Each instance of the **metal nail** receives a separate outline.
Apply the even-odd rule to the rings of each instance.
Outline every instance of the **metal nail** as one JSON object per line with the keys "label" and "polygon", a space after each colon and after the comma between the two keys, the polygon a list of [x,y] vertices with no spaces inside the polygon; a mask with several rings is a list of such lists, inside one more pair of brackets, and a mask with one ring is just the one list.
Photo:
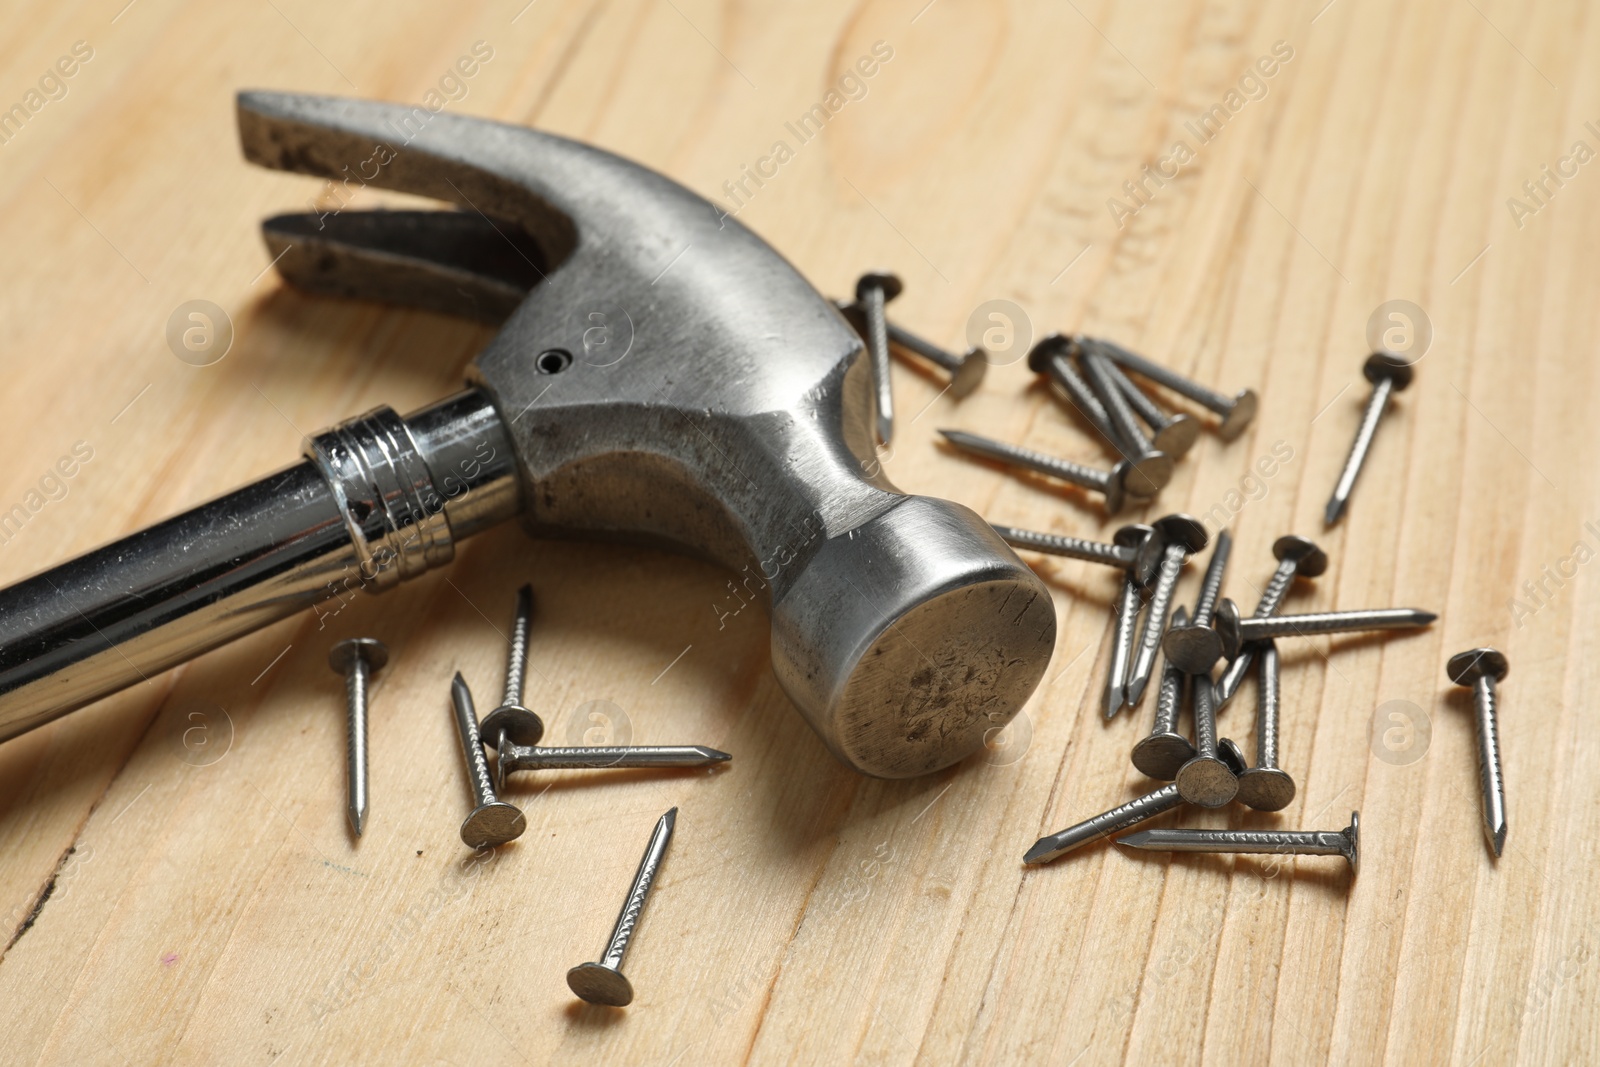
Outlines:
{"label": "metal nail", "polygon": [[1089,467],[1067,460],[960,430],[940,429],[940,433],[954,446],[965,452],[1060,479],[1105,495],[1107,512],[1113,514],[1121,510],[1128,499],[1126,483],[1130,468],[1128,462],[1120,462],[1110,471]]}
{"label": "metal nail", "polygon": [[[1165,662],[1157,697],[1155,720],[1151,733],[1139,741],[1132,750],[1131,758],[1135,767],[1150,777],[1170,781],[1175,778],[1179,769],[1196,754],[1193,743],[1175,729],[1189,675],[1175,665],[1169,655]],[[1173,612],[1173,627],[1187,624],[1187,609],[1180,605]]]}
{"label": "metal nail", "polygon": [[901,280],[894,274],[886,272],[869,272],[859,277],[856,288],[856,301],[863,311],[867,328],[866,342],[870,363],[871,378],[875,398],[877,435],[880,442],[887,444],[892,440],[894,413],[885,304],[899,295],[903,288]]}
{"label": "metal nail", "polygon": [[[1296,535],[1284,535],[1273,544],[1273,552],[1279,562],[1274,574],[1263,592],[1253,613],[1256,618],[1270,617],[1276,613],[1296,578],[1315,578],[1325,572],[1328,562],[1326,554],[1312,541]],[[1217,707],[1219,712],[1238,690],[1249,670],[1253,659],[1253,650],[1247,645],[1227,666],[1216,685]]]}
{"label": "metal nail", "polygon": [[508,650],[502,704],[485,716],[479,725],[480,735],[487,746],[500,751],[507,742],[525,746],[537,745],[544,734],[544,725],[539,715],[522,705],[523,698],[533,603],[532,585],[525,584],[518,591]]}
{"label": "metal nail", "polygon": [[[948,390],[953,399],[961,399],[978,389],[985,375],[989,360],[988,353],[983,348],[975,346],[959,356],[940,347],[886,318],[886,335],[891,347],[891,355],[896,349],[913,353],[945,370],[952,377]],[[835,305],[865,340],[868,329],[863,309],[852,301],[836,300]]]}
{"label": "metal nail", "polygon": [[677,807],[673,807],[658,820],[632,882],[627,897],[599,962],[580,964],[567,971],[567,982],[574,995],[590,1003],[618,1007],[629,1005],[634,995],[631,983],[621,972],[620,968],[674,831]]}
{"label": "metal nail", "polygon": [[1103,838],[1183,804],[1176,786],[1170,784],[1061,831],[1038,839],[1025,854],[1023,862],[1030,864],[1046,863],[1095,840]]}
{"label": "metal nail", "polygon": [[1119,453],[1123,451],[1122,443],[1111,425],[1108,413],[1087,383],[1081,378],[1071,361],[1071,356],[1078,346],[1078,338],[1054,332],[1036,343],[1030,351],[1027,362],[1031,370],[1046,377],[1051,383],[1055,394],[1074,408],[1106,442],[1116,448]]}
{"label": "metal nail", "polygon": [[499,751],[495,766],[495,783],[497,790],[504,790],[507,776],[518,771],[567,769],[657,769],[705,767],[731,760],[731,754],[706,746],[553,746],[533,747],[509,743]]}
{"label": "metal nail", "polygon": [[1172,458],[1156,449],[1135,415],[1125,395],[1108,369],[1108,359],[1097,348],[1082,346],[1078,349],[1079,361],[1096,396],[1104,406],[1113,428],[1134,468],[1130,489],[1144,496],[1154,496],[1170,482],[1174,467]]}
{"label": "metal nail", "polygon": [[1207,408],[1223,418],[1217,432],[1225,440],[1233,440],[1243,432],[1255,415],[1260,401],[1253,389],[1242,390],[1231,398],[1175,373],[1169,369],[1108,340],[1096,338],[1096,345],[1114,362]]}
{"label": "metal nail", "polygon": [[464,843],[473,848],[492,847],[514,840],[526,830],[524,815],[519,809],[498,799],[489,771],[472,696],[461,674],[457,672],[453,678],[451,694],[455,720],[467,770],[474,808],[461,825],[460,834]]}
{"label": "metal nail", "polygon": [[1161,549],[1159,541],[1151,536],[1152,528],[1141,524],[1131,524],[1119,530],[1115,543],[1099,542],[1071,536],[1047,533],[997,525],[992,528],[1012,547],[1083,560],[1120,568],[1133,574],[1140,585],[1147,585],[1159,568]]}
{"label": "metal nail", "polygon": [[1484,830],[1488,844],[1497,858],[1502,854],[1508,830],[1504,779],[1502,771],[1497,722],[1498,705],[1497,684],[1508,672],[1508,662],[1504,654],[1493,648],[1484,647],[1463,652],[1451,658],[1447,665],[1447,675],[1457,684],[1473,689]]}
{"label": "metal nail", "polygon": [[1180,626],[1175,623],[1162,638],[1162,647],[1170,661],[1189,674],[1209,673],[1222,653],[1222,641],[1212,627],[1212,619],[1231,553],[1231,534],[1224,528],[1217,535],[1210,560],[1204,576],[1193,619],[1186,625]]}
{"label": "metal nail", "polygon": [[[1127,376],[1120,366],[1107,359],[1108,372],[1121,390],[1129,405],[1151,430],[1151,439],[1155,449],[1169,455],[1175,461],[1185,455],[1199,439],[1200,423],[1185,413],[1169,413]],[[1093,345],[1099,343],[1091,340],[1087,344]]]}
{"label": "metal nail", "polygon": [[886,323],[888,339],[893,345],[916,354],[942,368],[952,376],[949,391],[953,398],[960,399],[972,393],[981,385],[989,362],[987,352],[982,347],[972,347],[965,354],[958,356],[891,322]]}
{"label": "metal nail", "polygon": [[1218,755],[1236,776],[1242,775],[1249,766],[1248,761],[1244,758],[1242,750],[1238,744],[1230,738],[1222,737],[1217,742]]}
{"label": "metal nail", "polygon": [[1257,712],[1256,722],[1257,752],[1256,764],[1239,776],[1237,799],[1253,809],[1264,811],[1279,811],[1291,803],[1297,793],[1293,778],[1278,767],[1280,693],[1279,657],[1275,645],[1269,641],[1260,645],[1258,658],[1259,664]]}
{"label": "metal nail", "polygon": [[1349,863],[1353,874],[1358,871],[1359,843],[1359,812],[1352,812],[1351,824],[1343,831],[1239,831],[1184,829],[1155,829],[1136,832],[1116,839],[1117,844],[1140,849],[1175,852],[1301,855],[1343,855]]}
{"label": "metal nail", "polygon": [[351,828],[358,837],[362,834],[369,809],[368,707],[371,676],[388,662],[388,650],[382,642],[371,638],[354,638],[339,642],[330,650],[328,661],[331,668],[345,677],[347,702],[347,814]]}
{"label": "metal nail", "polygon": [[1152,523],[1163,543],[1163,558],[1133,664],[1128,679],[1128,702],[1134,706],[1138,704],[1152,674],[1157,654],[1166,630],[1174,593],[1181,569],[1190,554],[1204,549],[1209,541],[1204,526],[1194,517],[1179,513],[1163,517]]}
{"label": "metal nail", "polygon": [[[1059,832],[1040,838],[1025,854],[1023,863],[1036,864],[1047,863],[1082,846],[1154,817],[1181,804],[1182,800],[1175,785],[1168,785]],[[1225,758],[1237,761],[1231,765],[1242,771],[1245,765],[1242,755],[1235,746],[1225,751]]]}
{"label": "metal nail", "polygon": [[1243,618],[1233,600],[1223,598],[1216,611],[1215,627],[1222,640],[1223,654],[1231,659],[1238,655],[1244,645],[1279,637],[1384,630],[1411,629],[1425,627],[1438,618],[1435,613],[1413,608],[1363,609],[1260,618]]}
{"label": "metal nail", "polygon": [[1133,657],[1135,634],[1144,600],[1141,586],[1130,571],[1124,580],[1120,598],[1115,611],[1114,643],[1105,687],[1103,691],[1102,708],[1103,717],[1107,720],[1114,718],[1127,703],[1127,676]]}
{"label": "metal nail", "polygon": [[1408,387],[1414,375],[1412,364],[1401,357],[1387,352],[1374,352],[1363,365],[1363,374],[1373,386],[1347,460],[1325,509],[1324,524],[1331,527],[1341,519],[1347,507],[1352,490],[1374,439],[1376,431],[1392,395]]}
{"label": "metal nail", "polygon": [[1234,798],[1238,789],[1238,774],[1228,762],[1220,758],[1211,681],[1207,675],[1192,676],[1191,689],[1196,754],[1179,769],[1175,777],[1175,783],[1185,801],[1209,808],[1223,807]]}

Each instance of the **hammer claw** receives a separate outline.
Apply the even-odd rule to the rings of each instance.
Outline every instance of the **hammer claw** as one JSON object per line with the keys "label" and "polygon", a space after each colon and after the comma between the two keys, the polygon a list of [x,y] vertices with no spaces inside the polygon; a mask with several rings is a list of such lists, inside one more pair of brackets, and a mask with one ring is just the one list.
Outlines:
{"label": "hammer claw", "polygon": [[576,156],[591,150],[563,139],[520,128],[394,104],[265,91],[248,91],[238,94],[237,107],[241,144],[246,160],[266,168],[308,174],[328,179],[322,197],[337,215],[355,193],[368,186],[405,192],[448,202],[486,218],[509,220],[532,238],[552,267],[565,259],[577,244],[577,226],[565,209],[557,183],[571,175]]}
{"label": "hammer claw", "polygon": [[354,212],[285,214],[264,221],[263,238],[279,273],[292,286],[315,294],[346,297],[421,308],[498,325],[505,321],[545,273],[544,256],[536,244],[516,225],[464,211],[358,211]]}

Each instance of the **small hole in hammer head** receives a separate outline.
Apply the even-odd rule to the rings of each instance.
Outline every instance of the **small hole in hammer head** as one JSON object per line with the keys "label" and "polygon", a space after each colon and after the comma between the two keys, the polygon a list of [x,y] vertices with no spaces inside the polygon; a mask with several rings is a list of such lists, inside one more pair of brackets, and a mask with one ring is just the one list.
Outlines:
{"label": "small hole in hammer head", "polygon": [[559,349],[551,349],[543,352],[535,359],[536,368],[539,373],[548,375],[562,373],[572,362],[573,358],[571,354],[565,350]]}

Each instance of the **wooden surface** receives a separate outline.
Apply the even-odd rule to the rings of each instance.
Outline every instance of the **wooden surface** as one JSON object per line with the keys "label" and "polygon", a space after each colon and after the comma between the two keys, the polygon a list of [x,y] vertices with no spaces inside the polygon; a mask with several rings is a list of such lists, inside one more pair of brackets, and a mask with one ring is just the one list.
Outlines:
{"label": "wooden surface", "polygon": [[[900,320],[954,346],[982,301],[1014,300],[1034,330],[1098,330],[1225,388],[1258,387],[1262,415],[1238,442],[1204,436],[1155,509],[1229,516],[1237,538],[1228,592],[1250,605],[1280,533],[1317,537],[1334,562],[1294,608],[1418,605],[1443,615],[1430,632],[1391,640],[1314,640],[1285,647],[1283,759],[1301,794],[1282,816],[1185,812],[1166,824],[1336,828],[1361,809],[1363,865],[1130,855],[1102,845],[1037,871],[1018,862],[1032,840],[1150,788],[1126,760],[1151,708],[1106,726],[1096,712],[1114,578],[1090,565],[1035,560],[1056,593],[1061,636],[1049,677],[997,752],[917,782],[866,781],[831,760],[769,676],[767,619],[754,608],[717,625],[725,575],[656,551],[533,542],[510,527],[466,543],[452,566],[329,620],[291,620],[0,748],[0,1023],[6,1063],[1077,1062],[1593,1062],[1600,1057],[1596,690],[1600,685],[1595,428],[1600,164],[1571,160],[1575,141],[1600,150],[1600,22],[1582,2],[998,3],[964,0],[773,4],[653,0],[359,4],[102,0],[6,6],[0,105],[15,103],[79,40],[94,53],[0,150],[0,356],[4,370],[0,509],[24,503],[31,518],[0,548],[0,577],[11,580],[291,461],[303,435],[380,402],[404,411],[452,390],[487,331],[440,317],[303,297],[283,290],[256,236],[261,217],[304,207],[319,183],[246,167],[237,150],[232,93],[259,86],[419,102],[480,39],[494,52],[447,107],[573,135],[645,162],[712,198],[783,139],[795,152],[738,213],[830,294],[880,264],[903,273]],[[724,774],[563,776],[517,788],[530,828],[515,846],[474,858],[456,837],[467,797],[445,697],[453,669],[492,691],[515,586],[527,579],[539,595],[528,700],[565,737],[603,700],[639,741],[712,743],[737,755]],[[1101,450],[1013,362],[957,407],[926,377],[896,368],[901,425],[888,470],[903,489],[953,496],[995,521],[1101,536],[1113,528],[1090,502],[936,449],[934,429],[955,424],[1099,462]],[[1324,533],[1320,516],[1367,391],[1358,373],[1373,309],[1394,298],[1426,308],[1434,341],[1382,432],[1345,524]],[[1497,866],[1482,843],[1470,717],[1442,673],[1448,655],[1481,643],[1502,647],[1510,842]],[[627,964],[639,999],[622,1014],[575,1004],[562,976],[599,951],[654,818],[679,804],[679,832]],[[359,846],[345,832],[342,698],[325,650],[350,634],[379,635],[395,653],[374,694],[372,820]],[[1158,161],[1281,40],[1293,54],[1137,213],[1121,186]],[[227,358],[204,368],[179,362],[162,339],[172,308],[199,297],[227,308],[237,333]],[[785,130],[879,41],[894,53],[808,144]],[[1415,762],[1376,756],[1371,724],[1401,700],[1430,728]],[[1220,725],[1253,752],[1251,685]],[[1548,164],[1573,175],[1534,201],[1521,188]],[[46,476],[80,442],[93,456],[59,482]],[[1249,472],[1281,442],[1293,455],[1264,479]]]}

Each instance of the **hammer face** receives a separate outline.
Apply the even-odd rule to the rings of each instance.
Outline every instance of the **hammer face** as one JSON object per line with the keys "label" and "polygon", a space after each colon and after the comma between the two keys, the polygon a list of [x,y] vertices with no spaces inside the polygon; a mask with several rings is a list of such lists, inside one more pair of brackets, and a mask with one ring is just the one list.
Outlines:
{"label": "hammer face", "polygon": [[[267,238],[321,253],[322,272],[290,266],[285,276],[321,291],[403,300],[433,277],[459,291],[465,313],[490,318],[526,292],[471,373],[500,414],[518,461],[524,522],[532,532],[666,541],[731,567],[772,612],[774,673],[804,715],[837,757],[864,773],[897,778],[938,770],[972,753],[1015,715],[1045,672],[1055,640],[1054,610],[1047,589],[977,515],[957,504],[901,494],[882,477],[872,446],[868,384],[856,331],[781,255],[735,220],[665,177],[606,152],[534,131],[442,113],[418,128],[407,108],[356,101],[252,92],[239,98],[246,156],[263,165],[337,178],[351,161],[381,160],[360,172],[368,183],[453,201],[481,222],[450,218],[433,225],[395,212],[376,224],[278,221]],[[537,247],[527,254],[470,254],[493,243],[491,233],[511,246],[525,239]]]}
{"label": "hammer face", "polygon": [[987,523],[960,504],[924,497],[904,497],[900,504],[841,537],[828,540],[773,610],[773,668],[780,682],[836,756],[861,772],[880,777],[910,777],[938,770],[985,746],[1012,719],[1040,681],[1056,639],[1052,598],[1032,572],[1009,563],[1010,550]]}

